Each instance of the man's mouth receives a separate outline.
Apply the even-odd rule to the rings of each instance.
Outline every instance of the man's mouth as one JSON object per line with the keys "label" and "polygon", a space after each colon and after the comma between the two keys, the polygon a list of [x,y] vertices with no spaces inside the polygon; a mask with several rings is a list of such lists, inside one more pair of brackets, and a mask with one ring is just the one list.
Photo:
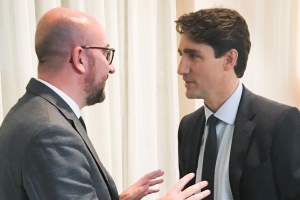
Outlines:
{"label": "man's mouth", "polygon": [[193,81],[189,81],[185,80],[185,87],[187,87],[195,82]]}

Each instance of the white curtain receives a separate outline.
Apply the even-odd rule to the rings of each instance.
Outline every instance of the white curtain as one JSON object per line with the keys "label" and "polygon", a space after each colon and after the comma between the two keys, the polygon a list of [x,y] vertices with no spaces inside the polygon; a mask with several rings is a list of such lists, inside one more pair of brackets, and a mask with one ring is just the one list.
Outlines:
{"label": "white curtain", "polygon": [[[279,102],[300,108],[300,74],[299,72],[300,62],[300,0],[295,0],[212,0],[208,1],[204,0],[193,0],[192,5],[195,11],[205,8],[218,7],[232,8],[238,11],[246,20],[249,28],[251,42],[252,44],[249,56],[247,68],[244,77],[240,80],[249,89],[255,93]],[[203,104],[203,100],[195,100],[195,109],[199,108]],[[186,109],[181,116],[191,111]]]}
{"label": "white curtain", "polygon": [[[0,0],[0,13],[1,17],[0,30],[0,62],[1,66],[0,109],[0,117],[1,121],[8,111],[25,92],[25,87],[30,78],[37,76],[37,61],[34,49],[34,37],[36,24],[42,15],[51,8],[58,7],[67,7],[85,12],[95,17],[105,28],[110,45],[116,49],[115,57],[113,62],[116,69],[115,74],[110,75],[106,89],[107,99],[101,104],[84,108],[82,114],[87,126],[89,136],[101,160],[113,177],[120,193],[146,173],[158,169],[165,171],[164,182],[160,187],[161,191],[165,192],[178,180],[177,159],[177,130],[179,119],[177,81],[176,71],[177,65],[176,36],[174,20],[176,19],[176,4],[174,0],[60,0]],[[154,199],[159,195],[151,195],[145,199]]]}
{"label": "white curtain", "polygon": [[[95,17],[105,27],[110,45],[116,49],[116,54],[113,62],[117,72],[110,76],[106,90],[107,98],[104,103],[82,109],[82,114],[87,125],[89,135],[98,153],[100,158],[115,180],[120,193],[140,177],[147,172],[160,168],[165,171],[165,183],[160,187],[163,193],[172,186],[178,178],[177,161],[177,128],[180,117],[196,109],[202,104],[201,100],[186,100],[183,87],[179,88],[179,95],[176,71],[177,67],[177,53],[176,36],[174,20],[184,12],[189,12],[213,6],[221,6],[235,9],[245,17],[250,30],[252,45],[247,68],[244,76],[241,80],[250,90],[271,99],[294,106],[299,106],[300,22],[300,0],[214,0],[208,1],[200,0],[63,0],[0,0],[0,121],[25,91],[25,87],[29,79],[37,76],[37,61],[34,49],[34,38],[36,23],[45,12],[54,7],[66,7],[83,11]],[[158,195],[152,195],[145,199],[154,199]],[[191,110],[189,104],[194,104]]]}

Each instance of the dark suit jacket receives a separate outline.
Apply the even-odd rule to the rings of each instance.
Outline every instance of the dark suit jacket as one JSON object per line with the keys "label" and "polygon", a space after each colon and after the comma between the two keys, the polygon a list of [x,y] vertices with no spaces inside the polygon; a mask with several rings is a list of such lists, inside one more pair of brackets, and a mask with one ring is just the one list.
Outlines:
{"label": "dark suit jacket", "polygon": [[[232,142],[229,167],[229,176],[232,193],[235,200],[255,200],[300,199],[300,117],[299,110],[261,97],[252,93],[244,87],[236,119]],[[180,178],[186,174],[192,172],[196,173],[200,148],[200,144],[204,130],[205,122],[204,107],[201,108],[183,118],[180,124],[178,133],[179,149],[179,162]],[[187,187],[195,183],[195,178],[188,183]]]}
{"label": "dark suit jacket", "polygon": [[32,78],[27,86],[27,91],[24,95],[9,112],[2,123],[0,130],[0,200],[12,200],[30,199],[43,200],[88,199],[118,199],[118,192],[112,179],[101,163],[93,146],[80,122],[67,103],[48,87]]}

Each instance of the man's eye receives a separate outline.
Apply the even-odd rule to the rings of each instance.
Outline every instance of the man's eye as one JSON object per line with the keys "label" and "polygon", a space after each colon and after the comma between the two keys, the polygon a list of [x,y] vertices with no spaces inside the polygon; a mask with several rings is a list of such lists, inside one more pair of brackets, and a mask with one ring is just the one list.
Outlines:
{"label": "man's eye", "polygon": [[194,59],[199,58],[199,55],[195,54],[191,54],[193,53],[189,54],[188,53],[188,57],[191,59]]}

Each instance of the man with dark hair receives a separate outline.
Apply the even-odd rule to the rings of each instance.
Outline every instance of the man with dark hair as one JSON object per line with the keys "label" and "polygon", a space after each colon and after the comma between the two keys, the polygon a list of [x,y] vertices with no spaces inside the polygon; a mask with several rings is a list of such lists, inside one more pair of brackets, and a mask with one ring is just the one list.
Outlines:
{"label": "man with dark hair", "polygon": [[249,200],[300,199],[300,115],[298,109],[272,101],[254,94],[247,89],[239,80],[243,75],[246,67],[251,44],[249,31],[245,20],[239,13],[233,10],[224,8],[213,8],[182,15],[176,22],[176,29],[181,35],[178,51],[181,57],[178,69],[178,74],[182,75],[185,82],[186,96],[191,99],[204,99],[204,106],[192,113],[183,117],[179,126],[178,136],[179,148],[179,162],[180,178],[191,172],[196,173],[196,177],[189,182],[186,187],[202,180],[207,180],[212,194],[204,199],[229,200]]}
{"label": "man with dark hair", "polygon": [[[43,15],[39,22],[36,30],[35,43],[36,53],[39,61],[38,66],[38,79],[32,78],[26,88],[26,92],[8,113],[3,122],[0,129],[0,200],[42,200],[46,199],[53,200],[81,199],[88,200],[94,199],[111,200],[121,199],[125,200],[138,200],[149,194],[160,191],[151,187],[161,183],[163,179],[155,179],[163,176],[163,171],[157,170],[147,174],[129,188],[119,195],[113,180],[102,164],[87,134],[86,128],[80,114],[80,108],[102,102],[105,98],[104,89],[108,74],[112,74],[115,70],[112,64],[114,49],[110,48],[103,28],[97,20],[87,14],[77,11],[64,8],[54,8]],[[177,182],[174,187],[159,200],[175,199],[182,200],[187,198],[192,199],[201,199],[209,194],[209,190],[199,193],[195,193],[208,184],[205,182],[201,182],[190,187],[181,193],[183,186],[195,175],[189,174]]]}

